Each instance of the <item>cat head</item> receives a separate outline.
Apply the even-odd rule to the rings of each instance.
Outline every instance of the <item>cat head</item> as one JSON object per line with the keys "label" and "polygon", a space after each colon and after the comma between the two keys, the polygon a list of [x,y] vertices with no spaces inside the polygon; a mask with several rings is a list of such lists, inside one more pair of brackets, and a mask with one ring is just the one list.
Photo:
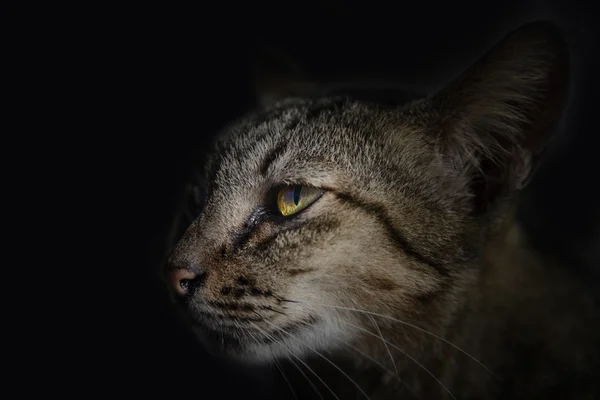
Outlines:
{"label": "cat head", "polygon": [[348,96],[302,96],[273,101],[274,96],[264,96],[271,104],[230,125],[216,141],[215,150],[206,167],[206,197],[200,214],[189,226],[170,254],[165,274],[175,297],[206,346],[246,360],[268,360],[274,357],[305,354],[314,349],[332,349],[340,343],[355,340],[372,328],[368,315],[352,309],[393,316],[435,332],[447,323],[470,280],[477,276],[479,258],[486,241],[496,233],[512,202],[529,178],[538,157],[566,102],[568,58],[559,30],[551,23],[535,22],[512,32],[462,75],[435,94],[405,103],[359,99]]}

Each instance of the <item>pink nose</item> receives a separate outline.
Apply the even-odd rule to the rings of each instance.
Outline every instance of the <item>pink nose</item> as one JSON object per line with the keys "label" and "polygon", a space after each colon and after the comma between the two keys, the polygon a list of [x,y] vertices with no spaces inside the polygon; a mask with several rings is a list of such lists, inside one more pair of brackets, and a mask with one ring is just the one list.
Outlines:
{"label": "pink nose", "polygon": [[203,282],[206,276],[206,273],[202,271],[200,272],[195,272],[185,268],[177,268],[169,271],[170,283],[173,290],[179,295],[183,296],[191,292]]}

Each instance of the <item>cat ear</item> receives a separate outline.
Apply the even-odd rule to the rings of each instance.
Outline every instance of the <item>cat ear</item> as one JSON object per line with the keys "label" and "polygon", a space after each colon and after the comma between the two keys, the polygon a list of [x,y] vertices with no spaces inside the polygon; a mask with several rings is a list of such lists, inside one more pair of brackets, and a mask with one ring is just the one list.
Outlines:
{"label": "cat ear", "polygon": [[312,92],[316,89],[316,84],[310,78],[307,69],[291,57],[289,53],[271,44],[263,43],[259,43],[251,49],[250,61],[256,99],[258,105],[264,107],[283,99],[287,97],[302,96]]}
{"label": "cat ear", "polygon": [[509,34],[460,77],[430,99],[437,116],[436,126],[442,150],[459,173],[469,174],[478,209],[485,209],[499,196],[508,195],[524,186],[531,175],[536,160],[560,119],[568,96],[568,55],[566,45],[557,26],[549,22],[542,21],[526,24]]}

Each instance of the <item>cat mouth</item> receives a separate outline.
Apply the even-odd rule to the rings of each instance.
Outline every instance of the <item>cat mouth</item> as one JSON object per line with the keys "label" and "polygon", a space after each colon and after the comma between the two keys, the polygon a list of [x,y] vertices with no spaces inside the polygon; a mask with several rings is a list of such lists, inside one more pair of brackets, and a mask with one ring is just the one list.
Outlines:
{"label": "cat mouth", "polygon": [[[235,353],[242,354],[251,348],[260,348],[273,346],[297,336],[318,323],[318,317],[308,316],[298,320],[285,321],[285,314],[274,310],[266,305],[262,312],[255,310],[234,314],[224,313],[222,309],[217,311],[197,308],[189,313],[193,330],[200,339],[211,350],[216,350],[220,353],[229,354]],[[248,309],[245,305],[236,305],[235,310]]]}
{"label": "cat mouth", "polygon": [[215,300],[190,296],[176,299],[176,306],[179,314],[191,329],[199,341],[208,352],[218,357],[232,357],[236,359],[243,359],[254,360],[267,358],[281,347],[286,347],[285,343],[294,342],[300,337],[313,330],[320,320],[314,316],[306,315],[299,318],[288,315],[285,308],[280,303],[259,302],[242,299],[238,301],[226,301],[222,299]]}

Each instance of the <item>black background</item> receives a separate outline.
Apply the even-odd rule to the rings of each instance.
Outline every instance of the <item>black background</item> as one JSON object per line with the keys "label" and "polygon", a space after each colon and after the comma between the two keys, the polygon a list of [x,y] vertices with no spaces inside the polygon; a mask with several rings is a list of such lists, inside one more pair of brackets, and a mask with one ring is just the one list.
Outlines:
{"label": "black background", "polygon": [[[539,246],[570,261],[592,285],[598,285],[600,257],[598,246],[599,206],[595,198],[598,168],[596,139],[598,128],[594,99],[600,70],[595,52],[598,36],[598,19],[590,2],[561,0],[556,2],[533,1],[379,2],[308,1],[294,2],[135,2],[59,5],[61,17],[47,29],[61,35],[38,39],[50,45],[47,57],[69,83],[72,110],[65,125],[77,132],[81,159],[94,156],[90,172],[78,171],[78,162],[68,164],[69,173],[77,174],[83,201],[92,197],[96,206],[83,210],[87,228],[93,220],[95,254],[102,253],[102,265],[93,271],[96,279],[108,282],[91,300],[74,297],[85,311],[69,315],[75,321],[82,315],[91,320],[90,327],[66,334],[80,355],[71,372],[53,384],[65,388],[81,377],[89,383],[83,393],[107,392],[115,395],[189,397],[203,399],[266,398],[269,375],[263,370],[242,371],[206,356],[186,331],[177,325],[161,294],[161,282],[155,277],[165,252],[165,237],[176,194],[189,169],[192,150],[205,145],[221,126],[253,105],[254,97],[249,57],[259,44],[271,44],[294,56],[314,78],[328,79],[360,72],[389,76],[425,92],[435,89],[478,58],[492,44],[521,23],[536,19],[554,19],[564,28],[573,47],[574,89],[564,131],[556,138],[548,159],[527,192],[522,215]],[[100,307],[91,313],[91,303]],[[121,290],[110,289],[116,283]]]}

